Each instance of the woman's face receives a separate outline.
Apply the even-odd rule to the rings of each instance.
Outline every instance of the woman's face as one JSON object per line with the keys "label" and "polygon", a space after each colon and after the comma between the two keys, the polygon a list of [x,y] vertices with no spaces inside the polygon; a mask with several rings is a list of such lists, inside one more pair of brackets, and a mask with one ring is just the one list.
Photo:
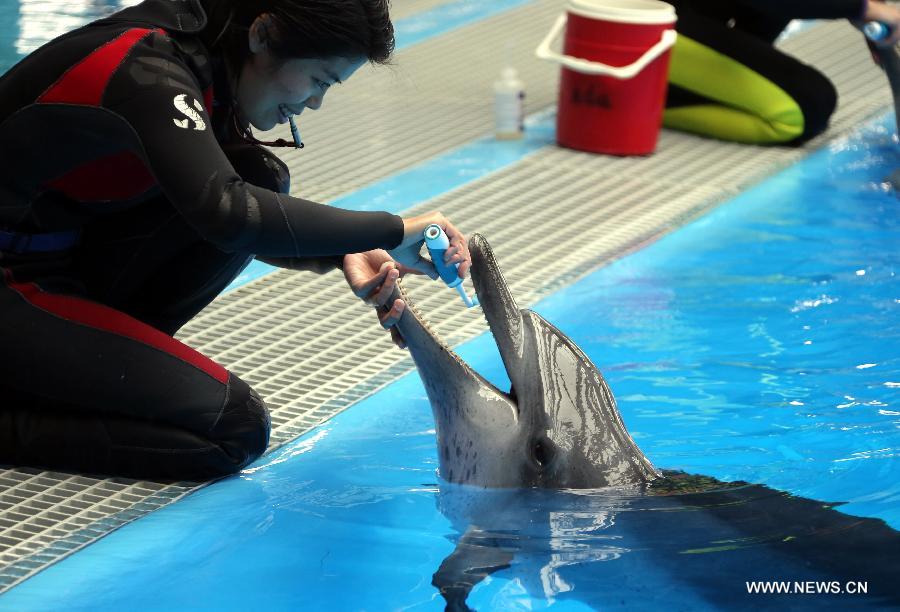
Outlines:
{"label": "woman's face", "polygon": [[253,54],[244,66],[239,80],[236,95],[240,118],[260,130],[270,130],[277,124],[285,123],[287,119],[280,107],[285,107],[290,114],[299,115],[307,108],[315,110],[321,107],[326,91],[333,85],[345,81],[366,61],[365,57],[352,58],[338,57],[326,58],[277,60],[265,49]]}
{"label": "woman's face", "polygon": [[235,93],[239,118],[260,130],[268,130],[288,120],[283,111],[298,116],[306,107],[315,110],[319,108],[328,89],[335,84],[345,81],[366,61],[365,57],[346,57],[308,58],[283,60],[273,55],[268,49],[268,38],[272,29],[270,16],[265,14],[258,17],[250,27],[248,43],[251,53],[241,70]]}

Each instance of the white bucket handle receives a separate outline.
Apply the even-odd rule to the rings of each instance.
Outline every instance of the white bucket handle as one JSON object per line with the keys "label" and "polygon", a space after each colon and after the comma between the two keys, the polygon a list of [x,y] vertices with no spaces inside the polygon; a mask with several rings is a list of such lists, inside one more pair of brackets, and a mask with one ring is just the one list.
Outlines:
{"label": "white bucket handle", "polygon": [[620,79],[628,79],[632,78],[642,71],[646,66],[672,47],[675,43],[677,36],[675,29],[668,29],[663,32],[660,40],[632,64],[620,67],[611,66],[604,64],[558,53],[551,49],[551,44],[559,35],[567,22],[567,13],[559,16],[552,29],[538,47],[535,53],[538,58],[559,63],[568,68],[581,73],[592,75],[605,75]]}

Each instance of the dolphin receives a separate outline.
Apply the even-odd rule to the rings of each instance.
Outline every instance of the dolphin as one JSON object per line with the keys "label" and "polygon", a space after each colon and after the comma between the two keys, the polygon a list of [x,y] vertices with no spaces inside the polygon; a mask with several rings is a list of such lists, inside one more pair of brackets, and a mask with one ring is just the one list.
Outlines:
{"label": "dolphin", "polygon": [[469,242],[472,259],[472,279],[484,313],[497,344],[512,387],[505,393],[476,373],[436,336],[400,286],[395,293],[410,305],[397,324],[424,382],[433,410],[439,442],[440,475],[447,481],[485,487],[591,488],[642,484],[661,476],[640,450],[625,428],[607,383],[588,357],[564,334],[534,311],[517,308],[488,242],[476,233]]}
{"label": "dolphin", "polygon": [[[871,580],[881,603],[900,604],[900,590],[894,577],[900,574],[900,534],[880,519],[854,517],[832,509],[838,504],[805,499],[759,485],[656,469],[628,434],[609,387],[595,365],[571,339],[532,310],[518,309],[487,240],[475,233],[469,243],[474,287],[512,385],[504,392],[483,378],[441,341],[399,282],[392,297],[405,299],[407,307],[397,324],[423,381],[434,415],[439,461],[438,506],[460,534],[454,551],[445,558],[431,580],[446,601],[447,610],[469,610],[466,601],[472,589],[489,575],[517,564],[519,569],[530,567],[516,556],[546,559],[519,573],[529,592],[548,597],[570,589],[561,574],[589,563],[639,554],[615,544],[624,541],[623,530],[636,532],[654,565],[669,567],[710,600],[720,596],[724,607],[743,597],[748,608],[761,602],[754,594],[717,590],[709,575],[728,575],[733,581],[778,578],[801,580],[825,576]],[[699,533],[710,535],[706,546],[689,539]],[[587,582],[595,585],[599,579],[594,573]],[[743,555],[720,552],[741,549]],[[609,545],[584,544],[609,540]]]}

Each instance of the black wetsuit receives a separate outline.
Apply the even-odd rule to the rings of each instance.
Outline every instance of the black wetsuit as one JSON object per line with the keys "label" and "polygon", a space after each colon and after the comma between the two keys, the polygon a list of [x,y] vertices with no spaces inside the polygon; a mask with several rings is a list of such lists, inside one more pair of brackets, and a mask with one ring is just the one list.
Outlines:
{"label": "black wetsuit", "polygon": [[207,21],[197,0],[150,0],[60,37],[31,54],[0,79],[0,423],[0,464],[27,465],[153,478],[204,479],[234,472],[265,451],[270,425],[265,405],[247,384],[221,366],[171,336],[220,292],[254,255],[289,262],[291,267],[334,268],[342,254],[398,246],[403,234],[402,220],[394,215],[345,211],[287,196],[287,169],[268,150],[236,141],[230,94],[217,57],[211,57],[197,36]]}
{"label": "black wetsuit", "polygon": [[[801,143],[825,130],[837,103],[837,94],[831,82],[817,70],[776,49],[772,44],[792,19],[861,19],[866,0],[666,0],[677,8],[679,40],[673,54],[665,122],[667,126],[738,141],[764,143]],[[731,59],[742,69],[734,70],[724,64],[716,53]]]}

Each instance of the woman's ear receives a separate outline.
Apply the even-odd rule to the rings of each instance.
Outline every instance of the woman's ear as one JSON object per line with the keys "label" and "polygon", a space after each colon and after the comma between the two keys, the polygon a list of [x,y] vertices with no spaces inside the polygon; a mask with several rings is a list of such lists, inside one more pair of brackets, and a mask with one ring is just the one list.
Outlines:
{"label": "woman's ear", "polygon": [[251,53],[256,54],[267,49],[271,33],[272,23],[271,17],[267,12],[260,15],[254,20],[249,29],[248,38],[249,46]]}

